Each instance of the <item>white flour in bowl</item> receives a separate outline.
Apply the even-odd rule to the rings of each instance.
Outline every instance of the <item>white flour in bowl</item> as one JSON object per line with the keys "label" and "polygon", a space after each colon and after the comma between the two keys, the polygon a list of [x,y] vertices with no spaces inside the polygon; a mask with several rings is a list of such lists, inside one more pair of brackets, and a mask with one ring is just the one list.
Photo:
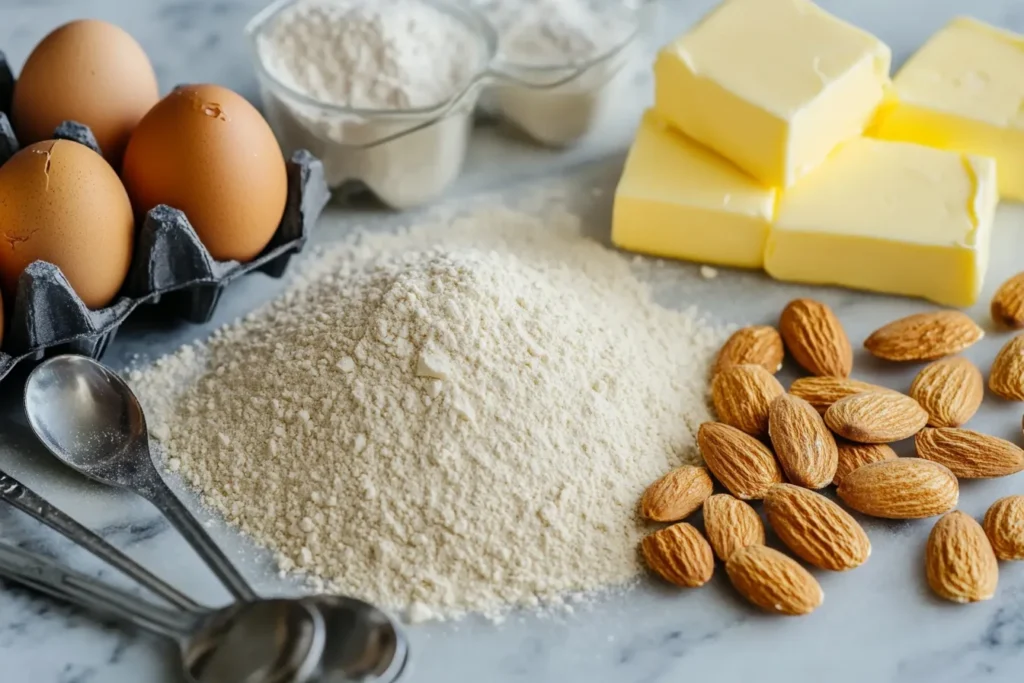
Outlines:
{"label": "white flour in bowl", "polygon": [[179,472],[229,521],[276,551],[282,570],[301,570],[324,588],[351,594],[406,613],[413,620],[459,616],[473,610],[497,618],[511,607],[559,604],[569,596],[627,584],[641,572],[636,545],[646,530],[636,517],[637,499],[647,485],[673,467],[697,458],[694,433],[710,417],[706,402],[707,370],[724,332],[705,324],[695,311],[677,312],[658,306],[622,256],[580,235],[580,220],[558,207],[528,214],[507,208],[479,208],[458,217],[419,224],[397,235],[359,234],[307,266],[306,279],[283,297],[198,345],[185,348],[132,376],[170,469]]}

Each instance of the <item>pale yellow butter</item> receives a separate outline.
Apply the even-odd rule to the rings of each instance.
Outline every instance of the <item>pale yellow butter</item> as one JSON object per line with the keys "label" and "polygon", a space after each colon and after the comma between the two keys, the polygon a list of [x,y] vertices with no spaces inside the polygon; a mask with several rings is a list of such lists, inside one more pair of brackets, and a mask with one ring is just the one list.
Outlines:
{"label": "pale yellow butter", "polygon": [[998,197],[995,161],[988,157],[966,155],[912,144],[860,138],[844,143],[823,166],[782,194],[765,252],[765,270],[780,280],[832,285],[925,298],[944,305],[967,306],[974,303],[980,293],[988,261],[991,229]]}
{"label": "pale yellow butter", "polygon": [[775,199],[775,190],[765,187],[716,154],[672,129],[649,111],[641,123],[616,191],[613,214],[612,241],[621,248],[655,255],[709,263],[754,268],[761,267]]}
{"label": "pale yellow butter", "polygon": [[662,50],[656,63],[656,109],[680,130],[726,157],[767,185],[786,187],[819,165],[840,142],[861,134],[874,115],[888,85],[892,51],[877,38],[830,15],[807,0],[727,0],[688,33]]}
{"label": "pale yellow butter", "polygon": [[959,17],[929,40],[904,66],[893,81],[898,102],[883,113],[874,134],[885,139],[910,141],[946,149],[995,157],[997,161],[1001,195],[1024,201],[1024,37],[1004,31],[972,19]]}

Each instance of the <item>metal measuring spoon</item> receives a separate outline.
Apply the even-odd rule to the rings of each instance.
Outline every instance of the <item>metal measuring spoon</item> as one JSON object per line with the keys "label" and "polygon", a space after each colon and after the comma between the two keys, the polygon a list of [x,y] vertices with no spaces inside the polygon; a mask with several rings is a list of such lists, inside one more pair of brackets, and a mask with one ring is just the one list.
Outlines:
{"label": "metal measuring spoon", "polygon": [[27,381],[24,396],[25,409],[32,429],[45,446],[61,461],[84,475],[107,485],[128,489],[142,496],[158,508],[204,560],[238,601],[255,601],[259,597],[238,571],[162,479],[151,458],[146,423],[141,405],[122,378],[101,364],[86,357],[67,355],[53,358],[34,368]]}
{"label": "metal measuring spoon", "polygon": [[291,683],[310,680],[322,658],[325,631],[322,618],[315,606],[296,600],[266,600],[234,604],[220,610],[197,613],[178,612],[153,605],[64,566],[52,559],[5,544],[0,544],[0,575],[33,589],[92,611],[121,619],[153,633],[174,639],[179,643],[184,673],[191,683]]}

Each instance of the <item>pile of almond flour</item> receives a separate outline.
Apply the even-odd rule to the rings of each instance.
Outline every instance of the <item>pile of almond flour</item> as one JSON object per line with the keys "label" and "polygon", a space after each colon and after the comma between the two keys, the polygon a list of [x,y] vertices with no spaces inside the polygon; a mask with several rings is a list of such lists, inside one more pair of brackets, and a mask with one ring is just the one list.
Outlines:
{"label": "pile of almond flour", "polygon": [[189,346],[132,375],[169,469],[179,472],[227,520],[276,551],[282,569],[302,571],[326,587],[406,612],[412,620],[453,617],[475,611],[497,618],[511,607],[559,604],[569,596],[627,583],[641,572],[636,547],[643,531],[634,510],[643,488],[673,466],[696,458],[695,429],[710,417],[705,394],[710,360],[725,335],[690,310],[678,313],[655,304],[625,258],[580,235],[579,219],[557,207],[529,214],[506,208],[476,208],[463,215],[416,225],[398,234],[358,234],[306,266],[304,278],[280,299],[197,345]]}

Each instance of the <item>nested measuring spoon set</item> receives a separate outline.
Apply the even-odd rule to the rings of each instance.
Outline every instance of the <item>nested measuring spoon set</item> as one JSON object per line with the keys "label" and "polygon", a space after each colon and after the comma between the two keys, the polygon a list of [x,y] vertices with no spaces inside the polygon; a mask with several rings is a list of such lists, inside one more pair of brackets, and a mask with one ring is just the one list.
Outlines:
{"label": "nested measuring spoon set", "polygon": [[167,604],[159,605],[108,585],[45,557],[0,541],[0,577],[103,616],[111,617],[178,642],[184,679],[196,683],[303,683],[392,682],[405,672],[409,645],[396,621],[376,607],[355,598],[325,595],[293,598],[261,598],[162,479],[151,457],[145,418],[140,403],[120,376],[96,361],[80,356],[57,356],[36,367],[26,382],[24,402],[29,424],[44,446],[60,461],[96,482],[133,491],[157,507],[198,553],[233,596],[235,602],[218,610],[203,606],[153,574],[12,477],[0,472],[0,498],[55,530],[126,575]]}

